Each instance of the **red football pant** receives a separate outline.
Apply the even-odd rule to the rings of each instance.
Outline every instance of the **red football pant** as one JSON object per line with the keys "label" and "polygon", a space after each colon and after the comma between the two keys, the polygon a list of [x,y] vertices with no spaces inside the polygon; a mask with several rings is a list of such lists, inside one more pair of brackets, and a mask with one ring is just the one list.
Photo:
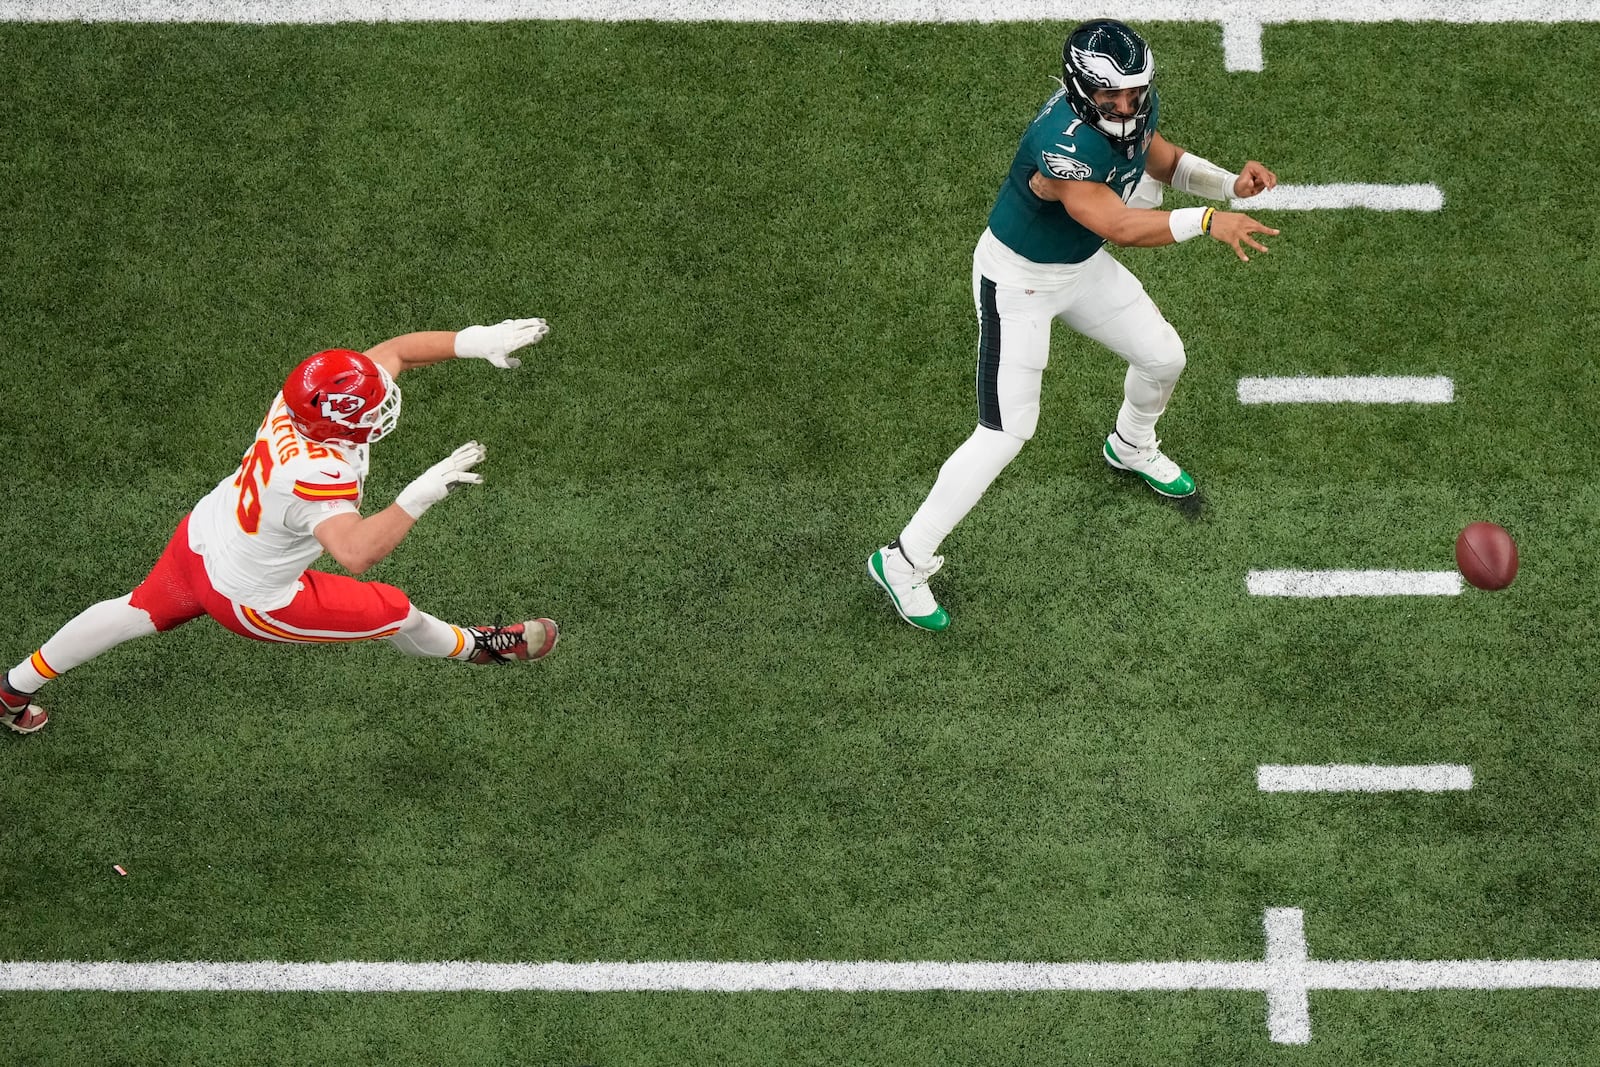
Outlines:
{"label": "red football pant", "polygon": [[131,605],[148,613],[158,631],[166,631],[207,614],[232,632],[257,640],[287,642],[344,642],[390,638],[400,629],[412,609],[408,597],[394,586],[311,570],[302,573],[299,592],[290,604],[268,613],[237,603],[212,588],[201,557],[188,547],[188,519],[185,515],[152,571],[131,594]]}

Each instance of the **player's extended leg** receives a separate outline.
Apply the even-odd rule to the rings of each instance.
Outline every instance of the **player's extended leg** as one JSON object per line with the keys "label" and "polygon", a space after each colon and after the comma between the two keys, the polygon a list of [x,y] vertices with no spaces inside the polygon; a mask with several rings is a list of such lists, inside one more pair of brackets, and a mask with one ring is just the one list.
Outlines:
{"label": "player's extended leg", "polygon": [[35,732],[46,724],[49,716],[45,709],[31,702],[31,698],[46,682],[126,641],[156,632],[156,626],[147,612],[131,605],[129,595],[101,602],[84,610],[64,625],[38,650],[10,670],[0,682],[0,707],[5,725],[19,733]]}
{"label": "player's extended leg", "polygon": [[400,630],[387,639],[392,646],[409,655],[428,658],[445,658],[481,664],[542,659],[552,651],[559,638],[559,628],[553,620],[541,618],[506,626],[473,626],[459,627],[445,622],[413,606]]}
{"label": "player's extended leg", "polygon": [[1102,249],[1086,265],[1084,296],[1062,315],[1063,321],[1079,332],[1103,344],[1128,362],[1123,401],[1113,430],[1103,445],[1103,457],[1111,466],[1136,473],[1155,491],[1168,497],[1184,497],[1196,492],[1193,478],[1161,451],[1154,425],[1167,406],[1174,387],[1187,362],[1183,342],[1130,271]]}
{"label": "player's extended leg", "polygon": [[1014,459],[1037,426],[1042,375],[1048,360],[1050,326],[1054,312],[1049,295],[997,283],[974,268],[974,295],[980,328],[977,380],[979,426],[945,462],[929,495],[896,540],[874,552],[868,561],[868,575],[887,592],[898,614],[912,626],[940,632],[949,626],[949,617],[928,588],[928,580],[944,562],[936,553],[940,544],[977,503],[1005,467]]}
{"label": "player's extended leg", "polygon": [[163,632],[206,614],[190,579],[191,570],[199,562],[187,545],[187,517],[171,537],[160,558],[140,585],[126,596],[94,604],[66,624],[36,652],[0,679],[0,708],[6,725],[19,732],[32,732],[42,727],[49,716],[29,699],[46,682],[128,640],[157,632]]}
{"label": "player's extended leg", "polygon": [[385,640],[409,655],[477,663],[503,663],[544,658],[556,644],[559,629],[551,619],[535,619],[508,625],[454,626],[417,609],[403,591],[391,585],[311,570],[301,575],[301,590],[290,604],[269,612],[234,603],[216,594],[207,595],[207,609],[220,623],[240,634],[263,641],[321,643]]}

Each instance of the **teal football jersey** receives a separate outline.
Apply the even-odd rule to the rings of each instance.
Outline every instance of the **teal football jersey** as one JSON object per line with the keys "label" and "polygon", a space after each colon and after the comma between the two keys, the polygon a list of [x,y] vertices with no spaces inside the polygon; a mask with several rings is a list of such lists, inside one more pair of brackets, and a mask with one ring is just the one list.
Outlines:
{"label": "teal football jersey", "polygon": [[1057,91],[1042,108],[1026,130],[988,219],[989,228],[1001,242],[1027,259],[1040,263],[1077,263],[1086,260],[1102,247],[1105,240],[1073,219],[1059,202],[1040,200],[1029,187],[1029,180],[1036,171],[1052,178],[1106,183],[1126,202],[1143,174],[1148,149],[1157,125],[1159,101],[1152,86],[1149,118],[1140,141],[1130,154],[1119,152],[1095,126],[1080,119],[1067,101],[1065,88]]}

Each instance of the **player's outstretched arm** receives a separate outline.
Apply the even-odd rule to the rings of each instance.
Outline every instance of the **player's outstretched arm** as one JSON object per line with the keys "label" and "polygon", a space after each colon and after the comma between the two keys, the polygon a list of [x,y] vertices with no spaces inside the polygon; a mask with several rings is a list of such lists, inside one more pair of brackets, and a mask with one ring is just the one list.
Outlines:
{"label": "player's outstretched arm", "polygon": [[1170,211],[1129,208],[1110,187],[1099,182],[1047,178],[1035,173],[1029,185],[1042,199],[1058,200],[1075,221],[1111,243],[1125,247],[1158,247],[1178,241],[1169,223]]}
{"label": "player's outstretched arm", "polygon": [[1035,174],[1030,184],[1036,195],[1048,200],[1059,200],[1076,221],[1108,241],[1123,247],[1159,247],[1206,234],[1232,247],[1242,261],[1250,259],[1243,245],[1265,253],[1268,248],[1254,239],[1257,234],[1275,236],[1280,231],[1265,226],[1247,215],[1208,208],[1187,208],[1170,211],[1129,208],[1108,186],[1096,182],[1052,179]]}
{"label": "player's outstretched arm", "polygon": [[1242,199],[1257,195],[1277,186],[1277,176],[1258,161],[1250,160],[1237,175],[1172,143],[1156,132],[1146,157],[1146,174],[1180,191],[1213,200]]}
{"label": "player's outstretched arm", "polygon": [[432,466],[405,488],[388,508],[367,518],[352,511],[330,517],[316,525],[313,532],[326,551],[351,574],[358,575],[392,553],[425,511],[460,485],[482,483],[483,477],[470,469],[486,457],[485,447],[474,441],[461,446],[447,458]]}
{"label": "player's outstretched arm", "polygon": [[366,518],[355,512],[347,512],[324,519],[312,531],[325,551],[349,573],[358,576],[393,552],[415,523],[415,519],[396,504]]}
{"label": "player's outstretched arm", "polygon": [[541,340],[549,333],[548,324],[540,318],[506,319],[492,326],[473,325],[458,331],[427,331],[404,334],[376,345],[364,353],[395,376],[408,369],[432,364],[453,358],[482,358],[500,368],[517,368],[521,363],[510,354]]}

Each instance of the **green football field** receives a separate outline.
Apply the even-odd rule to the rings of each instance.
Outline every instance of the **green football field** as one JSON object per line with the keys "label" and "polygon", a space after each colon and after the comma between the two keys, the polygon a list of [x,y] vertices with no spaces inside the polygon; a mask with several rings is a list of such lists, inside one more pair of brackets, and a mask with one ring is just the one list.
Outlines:
{"label": "green football field", "polygon": [[[0,739],[0,961],[868,961],[1025,962],[1262,961],[1266,909],[1301,908],[1312,961],[1600,960],[1600,736],[1595,727],[1594,432],[1599,416],[1595,161],[1600,25],[1292,24],[1266,28],[1263,72],[1227,73],[1217,24],[1151,22],[1166,136],[1225,166],[1261,159],[1286,183],[1434,183],[1442,212],[1262,211],[1283,233],[1246,266],[1215,241],[1119,252],[1185,339],[1190,360],[1160,434],[1202,488],[1201,507],[1174,507],[1099,459],[1125,366],[1064,328],[1056,330],[1039,433],[950,539],[935,587],[955,622],[942,636],[904,626],[863,570],[867,554],[896,535],[975,420],[971,250],[1022,129],[1052,89],[1066,23],[925,26],[545,23],[307,26],[0,24],[0,487],[0,668],[22,660],[78,609],[137,584],[184,513],[234,466],[289,367],[314,350],[533,314],[553,331],[514,374],[472,360],[408,374],[401,431],[376,448],[366,499],[376,507],[466,439],[486,442],[485,483],[436,506],[371,578],[399,585],[426,611],[462,623],[555,616],[564,638],[550,661],[513,671],[409,660],[384,645],[294,649],[242,641],[208,621],[123,646],[48,686],[49,729]],[[1311,990],[1309,1045],[1273,1041],[1261,992],[1180,987],[1138,992],[0,992],[0,1063],[117,1063],[1502,1065],[1600,1063],[1600,990]],[[1247,594],[1256,568],[1450,570],[1454,535],[1474,519],[1504,524],[1521,544],[1522,574],[1506,592],[1284,600]],[[1468,792],[1275,795],[1256,789],[1260,764],[1468,764]],[[1437,405],[1241,405],[1242,376],[1445,375],[1455,400]]]}

